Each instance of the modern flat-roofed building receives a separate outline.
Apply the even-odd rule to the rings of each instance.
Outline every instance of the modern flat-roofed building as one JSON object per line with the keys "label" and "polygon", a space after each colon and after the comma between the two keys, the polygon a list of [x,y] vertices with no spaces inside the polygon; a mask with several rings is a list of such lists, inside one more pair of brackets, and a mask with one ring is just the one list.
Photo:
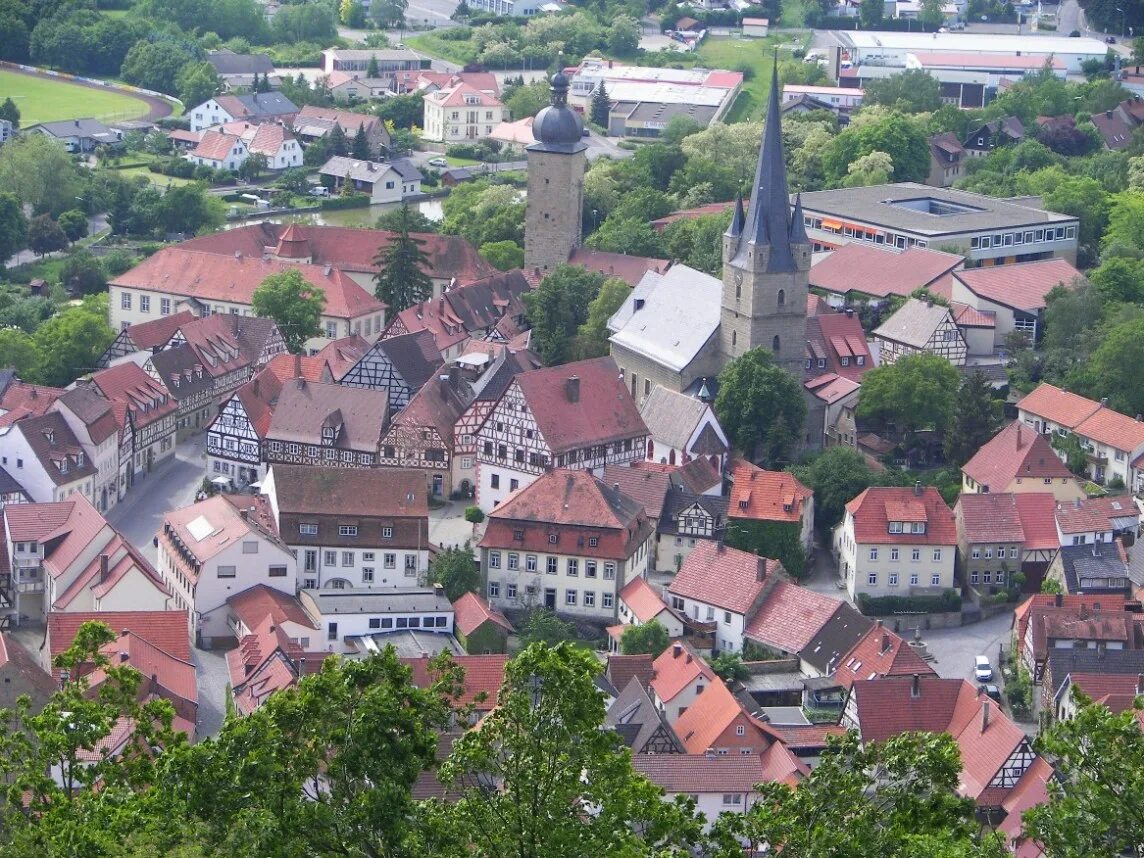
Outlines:
{"label": "modern flat-roofed building", "polygon": [[345,49],[331,48],[322,51],[322,71],[328,74],[335,71],[348,72],[367,72],[371,59],[376,60],[379,72],[392,75],[398,72],[419,70],[428,66],[428,60],[424,60],[416,53],[407,49]]}
{"label": "modern flat-roofed building", "polygon": [[864,242],[901,251],[914,247],[955,250],[965,256],[967,267],[1032,261],[1058,257],[1075,264],[1078,241],[1079,218],[1042,209],[1039,198],[993,198],[970,192],[915,183],[900,183],[802,193],[803,219],[816,252],[852,242]]}

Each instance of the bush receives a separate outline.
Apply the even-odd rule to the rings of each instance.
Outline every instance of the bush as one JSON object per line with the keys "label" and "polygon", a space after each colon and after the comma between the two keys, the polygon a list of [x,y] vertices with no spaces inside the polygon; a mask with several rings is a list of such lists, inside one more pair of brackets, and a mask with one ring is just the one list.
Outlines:
{"label": "bush", "polygon": [[1118,475],[1114,475],[1108,482],[1108,488],[1114,490],[1120,490],[1125,488],[1125,484],[1123,478]]}
{"label": "bush", "polygon": [[1032,713],[1032,695],[1033,685],[1027,670],[1022,666],[1018,666],[1016,676],[1006,683],[1005,692],[1014,718],[1021,720],[1030,720]]}
{"label": "bush", "polygon": [[464,514],[465,521],[475,524],[479,524],[485,519],[485,515],[481,509],[477,506],[473,505],[466,508]]}
{"label": "bush", "polygon": [[320,203],[321,210],[337,210],[367,206],[371,203],[369,195],[357,193],[352,193],[347,195],[335,197],[323,198]]}
{"label": "bush", "polygon": [[474,143],[461,143],[449,145],[446,149],[446,154],[452,157],[491,162],[498,160],[501,145],[498,141],[487,140]]}
{"label": "bush", "polygon": [[889,616],[897,614],[924,613],[943,613],[960,611],[962,606],[962,598],[955,590],[948,589],[936,596],[893,596],[871,597],[866,594],[858,594],[858,606],[861,612],[868,616]]}

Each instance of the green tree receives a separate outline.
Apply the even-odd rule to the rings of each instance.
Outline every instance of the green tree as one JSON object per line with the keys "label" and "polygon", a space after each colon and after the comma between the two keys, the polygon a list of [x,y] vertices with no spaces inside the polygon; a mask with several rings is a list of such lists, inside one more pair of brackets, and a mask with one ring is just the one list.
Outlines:
{"label": "green tree", "polygon": [[578,330],[576,344],[576,351],[580,359],[606,355],[609,349],[608,344],[609,334],[606,323],[619,309],[632,290],[625,282],[617,278],[608,278],[602,283],[596,296],[588,305],[587,319]]}
{"label": "green tree", "polygon": [[605,129],[609,127],[610,102],[603,79],[601,79],[592,94],[590,110],[590,117],[592,122]]}
{"label": "green tree", "polygon": [[0,271],[8,259],[25,246],[27,239],[27,221],[24,215],[20,201],[14,194],[6,192],[0,192]]}
{"label": "green tree", "polygon": [[33,339],[39,352],[44,358],[39,378],[31,379],[50,386],[64,387],[81,375],[95,371],[100,357],[115,338],[115,333],[108,324],[108,299],[106,293],[86,297],[79,306],[71,306],[49,319],[36,329]]}
{"label": "green tree", "polygon": [[68,256],[60,270],[60,284],[72,295],[91,295],[104,291],[107,286],[107,278],[102,263],[89,252],[84,251]]}
{"label": "green tree", "polygon": [[1025,814],[1025,829],[1029,836],[1045,846],[1047,855],[1116,857],[1122,855],[1139,855],[1144,838],[1144,810],[1138,802],[1124,801],[1124,795],[1137,795],[1144,786],[1144,736],[1138,722],[1140,704],[1114,715],[1105,706],[1093,703],[1077,694],[1080,705],[1074,718],[1054,723],[1039,739],[1038,748],[1054,760],[1057,777],[1049,781],[1050,801],[1034,807]]}
{"label": "green tree", "polygon": [[87,235],[88,229],[88,220],[85,213],[74,208],[61,213],[56,221],[70,242],[75,242]]}
{"label": "green tree", "polygon": [[1003,839],[991,832],[984,835],[975,820],[973,801],[957,794],[962,765],[957,744],[948,734],[906,733],[881,742],[861,743],[855,732],[831,741],[830,746],[808,777],[796,787],[774,782],[759,784],[760,797],[745,814],[723,814],[714,826],[713,839],[718,845],[710,854],[725,858],[742,854],[741,841],[770,844],[786,855],[843,858],[878,855],[924,858],[1007,855]]}
{"label": "green tree", "polygon": [[437,231],[438,222],[429,218],[418,209],[402,206],[387,211],[378,217],[374,227],[378,229],[397,232],[404,228],[416,233],[432,233]]}
{"label": "green tree", "polygon": [[205,182],[194,182],[168,188],[159,199],[154,212],[154,223],[162,232],[192,235],[210,231],[220,226],[225,218],[225,209],[221,199],[210,194]]}
{"label": "green tree", "polygon": [[942,0],[922,0],[920,9],[919,20],[925,25],[932,28],[937,28],[941,26],[945,19]]}
{"label": "green tree", "polygon": [[539,287],[522,295],[532,330],[532,348],[537,351],[545,365],[557,365],[573,359],[573,342],[575,332],[588,321],[588,306],[599,292],[605,279],[605,275],[575,266],[561,265],[543,279]]}
{"label": "green tree", "polygon": [[512,87],[503,99],[504,103],[509,109],[513,119],[521,119],[529,116],[533,116],[549,103],[550,99],[549,84],[544,80],[537,80],[529,83]]}
{"label": "green tree", "polygon": [[179,90],[179,76],[184,66],[196,60],[196,53],[187,45],[169,40],[152,41],[142,40],[133,45],[124,58],[119,75],[129,83],[177,96]]}
{"label": "green tree", "polygon": [[896,424],[901,433],[910,434],[921,428],[932,428],[942,431],[949,428],[961,380],[960,372],[942,357],[928,353],[904,356],[892,364],[886,364],[873,369],[863,377],[862,392],[858,407],[858,415]]}
{"label": "green tree", "polygon": [[266,156],[260,152],[250,153],[239,168],[238,173],[240,177],[249,181],[256,181],[268,169],[268,160]]}
{"label": "green tree", "polygon": [[938,80],[923,69],[908,69],[899,73],[883,78],[870,81],[866,84],[863,105],[880,105],[906,113],[918,113],[938,111],[942,106],[940,87]]}
{"label": "green tree", "polygon": [[426,272],[429,267],[428,257],[422,249],[425,240],[415,238],[409,227],[408,205],[402,204],[400,227],[387,244],[380,248],[373,262],[380,268],[375,278],[375,296],[388,305],[388,314],[392,316],[407,308],[432,297],[433,289],[432,279]]}
{"label": "green tree", "polygon": [[1114,327],[1104,335],[1100,344],[1092,354],[1087,367],[1086,377],[1091,379],[1091,393],[1098,398],[1107,397],[1112,408],[1127,414],[1144,414],[1144,379],[1133,368],[1140,365],[1136,362],[1144,359],[1144,317],[1139,317]]}
{"label": "green tree", "polygon": [[861,454],[848,447],[834,446],[827,449],[809,463],[796,466],[792,470],[797,478],[814,491],[816,526],[822,534],[829,534],[842,519],[846,503],[872,485],[877,484],[877,477]]}
{"label": "green tree", "polygon": [[65,249],[68,245],[68,238],[56,221],[46,214],[45,214],[34,217],[28,226],[27,237],[29,248],[35,253],[42,256],[48,253]]}
{"label": "green tree", "polygon": [[566,645],[553,647],[531,646],[509,662],[497,707],[481,722],[481,729],[461,735],[440,772],[441,779],[463,795],[454,807],[458,831],[468,854],[478,858],[514,856],[542,858],[577,855],[645,856],[683,854],[699,840],[700,829],[691,800],[663,801],[662,791],[632,769],[630,754],[615,731],[601,729],[605,714],[604,699],[593,683],[603,667],[592,654]]}
{"label": "green tree", "polygon": [[178,73],[176,83],[180,99],[188,109],[203,103],[217,94],[221,91],[221,79],[211,64],[205,62],[190,62],[183,66]]}
{"label": "green tree", "polygon": [[365,127],[363,123],[358,129],[354,136],[351,146],[351,156],[356,159],[369,161],[373,158],[373,153],[368,139],[365,132]]}
{"label": "green tree", "polygon": [[30,206],[36,214],[46,213],[55,214],[74,207],[75,201],[81,190],[80,174],[71,158],[61,144],[43,134],[28,134],[9,140],[0,150],[0,188],[15,195],[21,202]]}
{"label": "green tree", "polygon": [[14,129],[19,129],[21,116],[19,109],[11,97],[6,97],[0,105],[0,119],[10,121]]}
{"label": "green tree", "polygon": [[621,650],[624,655],[647,654],[657,656],[665,651],[671,643],[670,637],[665,627],[654,619],[648,622],[638,625],[630,625],[625,628],[620,640]]}
{"label": "green tree", "polygon": [[482,257],[500,271],[506,271],[523,267],[524,261],[524,250],[515,242],[511,241],[488,242],[479,248],[479,252]]}
{"label": "green tree", "polygon": [[761,461],[770,467],[789,461],[799,444],[806,417],[806,406],[800,381],[787,371],[775,365],[769,352],[760,347],[751,350],[728,363],[720,373],[715,409],[721,424],[734,445],[751,461]]}
{"label": "green tree", "polygon": [[335,123],[333,127],[326,137],[326,156],[347,156],[349,153],[349,143],[346,137],[344,130],[339,123]]}
{"label": "green tree", "polygon": [[392,29],[404,26],[407,0],[379,0],[370,4],[369,13],[379,27]]}
{"label": "green tree", "polygon": [[591,248],[629,255],[644,256],[656,258],[662,256],[662,237],[647,220],[640,217],[625,217],[614,213],[587,239],[586,244]]}
{"label": "green tree", "polygon": [[553,611],[543,608],[537,608],[530,611],[520,629],[520,638],[522,645],[527,646],[538,643],[554,646],[562,642],[576,641],[576,632],[572,624],[559,619]]}
{"label": "green tree", "polygon": [[367,78],[374,79],[378,78],[380,73],[376,55],[371,54],[367,68]]}
{"label": "green tree", "polygon": [[878,24],[882,21],[885,4],[880,0],[861,0],[859,8],[859,16],[862,27],[866,29],[876,29]]}
{"label": "green tree", "polygon": [[891,157],[886,152],[873,151],[851,162],[848,168],[848,174],[842,183],[844,187],[861,187],[888,183],[893,171],[893,165]]}
{"label": "green tree", "polygon": [[470,547],[467,542],[462,548],[450,548],[440,551],[434,558],[430,565],[429,578],[432,583],[442,584],[446,596],[452,603],[468,592],[479,592],[481,585],[481,577],[479,567],[474,558]]}
{"label": "green tree", "polygon": [[725,682],[729,683],[745,681],[750,675],[748,667],[743,663],[743,659],[738,653],[722,652],[710,660],[710,666],[713,672]]}
{"label": "green tree", "polygon": [[377,109],[378,116],[388,124],[392,124],[394,128],[407,130],[416,126],[420,126],[423,120],[424,105],[423,96],[418,93],[409,93],[387,97]]}
{"label": "green tree", "polygon": [[40,377],[44,358],[32,336],[26,332],[17,328],[6,327],[0,329],[0,363],[6,367],[12,367],[21,379],[36,379]]}
{"label": "green tree", "polygon": [[798,523],[729,518],[726,527],[726,541],[729,546],[767,557],[779,560],[787,573],[796,579],[801,579],[806,571],[806,556]]}
{"label": "green tree", "polygon": [[328,45],[337,38],[337,17],[331,6],[324,3],[306,3],[304,4],[284,6],[274,16],[272,24],[273,38],[280,43],[315,42]]}
{"label": "green tree", "polygon": [[628,15],[619,15],[613,19],[608,29],[606,40],[608,49],[611,53],[620,56],[627,56],[634,55],[638,49],[641,32],[640,24],[635,18]]}
{"label": "green tree", "polygon": [[[1128,192],[1124,192],[1113,196],[1108,215],[1108,228],[1104,233],[1102,241],[1104,246],[1121,245],[1144,251],[1144,194]],[[3,177],[2,161],[0,161],[0,177]],[[0,159],[2,159],[4,150],[0,150]]]}
{"label": "green tree", "polygon": [[254,315],[273,319],[279,329],[288,350],[293,353],[300,353],[308,339],[323,335],[320,321],[326,302],[325,294],[304,279],[300,271],[294,269],[267,276],[256,289],[252,297],[252,310]]}
{"label": "green tree", "polygon": [[961,467],[994,435],[1001,423],[1001,403],[994,399],[992,388],[982,372],[976,371],[963,380],[957,395],[951,425],[944,439],[946,460],[952,465]]}
{"label": "green tree", "polygon": [[1106,302],[1123,302],[1144,305],[1144,260],[1121,257],[1112,257],[1107,259],[1097,268],[1090,273],[1089,278],[1096,290]]}
{"label": "green tree", "polygon": [[924,129],[920,123],[899,113],[891,113],[883,118],[849,127],[835,137],[824,157],[823,164],[827,180],[837,185],[848,175],[849,165],[862,156],[875,151],[884,152],[890,156],[894,169],[893,182],[924,181],[930,171],[929,148]]}

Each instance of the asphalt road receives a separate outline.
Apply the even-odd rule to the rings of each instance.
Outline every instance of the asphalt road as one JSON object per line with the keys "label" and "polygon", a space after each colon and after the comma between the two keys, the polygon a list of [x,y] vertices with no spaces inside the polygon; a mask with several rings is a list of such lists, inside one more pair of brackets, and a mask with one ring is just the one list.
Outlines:
{"label": "asphalt road", "polygon": [[[4,267],[9,268],[34,262],[41,258],[31,250],[25,249],[17,253],[6,262]],[[106,214],[99,214],[88,218],[88,235],[93,235],[109,228]],[[49,258],[64,255],[69,252],[70,250],[47,253],[44,258]]]}

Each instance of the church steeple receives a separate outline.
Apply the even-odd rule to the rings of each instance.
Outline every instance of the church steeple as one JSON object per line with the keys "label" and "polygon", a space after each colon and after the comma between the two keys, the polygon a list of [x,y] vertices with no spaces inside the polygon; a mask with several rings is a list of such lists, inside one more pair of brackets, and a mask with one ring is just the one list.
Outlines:
{"label": "church steeple", "polygon": [[742,196],[737,196],[736,203],[732,220],[726,233],[726,237],[735,238],[740,236],[743,230],[745,219],[745,214],[743,205]]}
{"label": "church steeple", "polygon": [[810,245],[810,241],[805,229],[805,222],[801,200],[801,192],[796,195],[796,200],[794,210],[792,215],[789,236],[789,243],[793,245],[798,244]]}
{"label": "church steeple", "polygon": [[766,264],[762,270],[768,273],[787,273],[795,271],[797,266],[790,246],[792,237],[789,196],[781,133],[781,113],[779,105],[777,59],[776,53],[760,155],[750,199],[747,216],[733,260],[738,264],[745,264],[750,252],[757,257],[761,250],[765,255]]}

